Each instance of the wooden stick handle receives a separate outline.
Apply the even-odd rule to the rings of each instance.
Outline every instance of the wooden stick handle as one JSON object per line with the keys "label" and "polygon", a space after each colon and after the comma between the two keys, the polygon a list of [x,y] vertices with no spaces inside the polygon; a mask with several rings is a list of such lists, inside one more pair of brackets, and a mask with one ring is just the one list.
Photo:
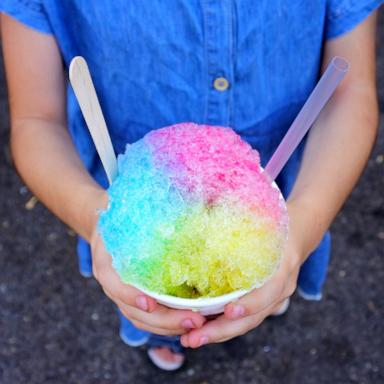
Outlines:
{"label": "wooden stick handle", "polygon": [[117,174],[117,163],[116,158],[110,137],[95,89],[86,61],[83,57],[77,56],[71,62],[69,70],[69,78],[80,106],[83,115],[98,153],[108,178],[110,185]]}

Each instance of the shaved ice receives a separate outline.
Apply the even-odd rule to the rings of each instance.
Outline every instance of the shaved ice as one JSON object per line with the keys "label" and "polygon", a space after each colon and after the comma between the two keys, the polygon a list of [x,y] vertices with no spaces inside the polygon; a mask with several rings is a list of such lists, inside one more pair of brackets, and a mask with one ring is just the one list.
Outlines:
{"label": "shaved ice", "polygon": [[98,228],[107,250],[112,255],[113,265],[123,282],[154,292],[187,298],[214,297],[237,290],[258,287],[267,281],[278,267],[287,235],[288,218],[284,202],[278,189],[271,182],[260,166],[259,154],[238,136],[231,128],[182,123],[152,131],[135,143],[127,145],[125,153],[118,156],[118,175],[108,190],[109,200],[108,208],[100,214]]}

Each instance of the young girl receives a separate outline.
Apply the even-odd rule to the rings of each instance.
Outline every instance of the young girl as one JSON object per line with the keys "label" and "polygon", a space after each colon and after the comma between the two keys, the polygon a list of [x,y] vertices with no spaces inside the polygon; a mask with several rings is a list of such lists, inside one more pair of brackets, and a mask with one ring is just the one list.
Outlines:
{"label": "young girl", "polygon": [[[120,333],[124,341],[133,346],[148,342],[150,358],[163,369],[177,369],[185,359],[178,339],[154,335],[180,335],[183,347],[197,348],[204,344],[225,341],[256,327],[269,315],[287,306],[287,299],[297,288],[305,299],[320,300],[330,252],[330,239],[327,229],[357,180],[369,155],[376,134],[378,115],[376,102],[374,58],[375,10],[382,0],[316,0],[310,1],[254,0],[121,0],[92,2],[80,0],[2,0],[2,36],[10,102],[12,151],[17,169],[29,187],[50,210],[79,233],[78,249],[81,273],[91,276],[90,257],[92,251],[93,274],[123,314]],[[290,219],[290,234],[282,264],[272,280],[235,303],[228,304],[223,315],[208,321],[197,313],[166,308],[132,287],[121,283],[95,227],[97,219],[96,211],[107,204],[107,180],[71,88],[67,85],[65,72],[72,58],[78,55],[85,56],[90,68],[116,153],[121,153],[127,143],[136,141],[150,130],[185,121],[231,127],[258,150],[265,165],[318,80],[321,71],[333,56],[340,55],[349,61],[351,70],[313,127],[307,139],[293,155],[277,181],[286,198]]]}

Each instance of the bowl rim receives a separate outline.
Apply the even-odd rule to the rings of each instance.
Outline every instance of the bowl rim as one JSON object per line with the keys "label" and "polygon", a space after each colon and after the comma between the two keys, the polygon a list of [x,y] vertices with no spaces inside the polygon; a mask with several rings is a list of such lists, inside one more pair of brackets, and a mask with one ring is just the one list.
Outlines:
{"label": "bowl rim", "polygon": [[160,294],[146,289],[139,286],[135,285],[135,287],[144,293],[153,298],[159,301],[170,304],[185,307],[195,308],[196,307],[202,308],[203,307],[208,307],[218,305],[232,301],[244,295],[254,289],[255,287],[248,290],[237,290],[223,295],[212,297],[190,298],[185,298],[164,294]]}

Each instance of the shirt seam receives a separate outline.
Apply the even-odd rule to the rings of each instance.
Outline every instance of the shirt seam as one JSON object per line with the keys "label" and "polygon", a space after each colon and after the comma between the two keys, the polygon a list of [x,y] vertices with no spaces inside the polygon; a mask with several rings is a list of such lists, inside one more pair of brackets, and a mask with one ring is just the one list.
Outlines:
{"label": "shirt seam", "polygon": [[228,15],[228,38],[229,42],[228,47],[228,61],[229,73],[228,75],[230,83],[229,82],[228,97],[228,103],[227,122],[228,127],[232,125],[231,123],[233,103],[233,90],[234,86],[233,65],[233,8],[233,0],[229,0]]}
{"label": "shirt seam", "polygon": [[[207,34],[207,14],[205,6],[205,0],[201,0],[200,3],[203,15],[203,28],[204,50],[204,74],[205,78],[204,95],[204,109],[203,122],[206,122],[208,118],[208,109],[209,89],[209,77],[208,70],[209,72],[208,65],[208,54],[207,49],[208,51]],[[208,85],[208,89],[207,91],[207,87]]]}
{"label": "shirt seam", "polygon": [[16,0],[18,3],[24,6],[32,11],[34,11],[43,14],[43,7],[41,3],[31,3],[30,1],[26,0]]}
{"label": "shirt seam", "polygon": [[330,12],[329,15],[328,20],[333,21],[341,19],[347,16],[355,15],[359,13],[363,9],[367,7],[373,6],[376,2],[377,1],[372,1],[367,4],[361,5],[360,5],[356,8],[352,9],[352,10],[345,6],[346,7],[341,7],[336,10]]}

